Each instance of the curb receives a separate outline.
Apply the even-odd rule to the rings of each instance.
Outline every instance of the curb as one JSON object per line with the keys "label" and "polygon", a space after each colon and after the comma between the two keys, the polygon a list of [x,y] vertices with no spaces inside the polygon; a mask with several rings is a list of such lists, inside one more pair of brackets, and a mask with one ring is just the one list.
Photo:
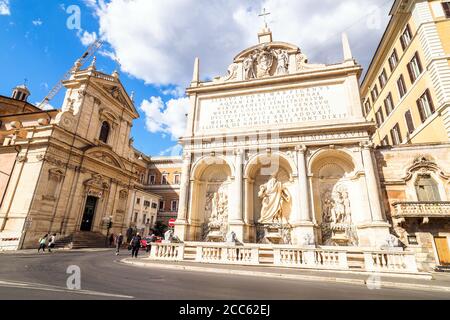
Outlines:
{"label": "curb", "polygon": [[[153,263],[135,261],[131,261],[126,258],[118,261],[120,263],[137,266],[138,267],[147,268],[166,269],[199,272],[204,272],[220,274],[228,274],[244,276],[253,276],[271,278],[312,281],[322,281],[345,284],[360,285],[367,286],[370,280],[345,278],[328,277],[324,276],[302,275],[285,274],[281,273],[275,273],[256,271],[250,271],[231,269],[211,268],[207,268],[199,266],[188,266]],[[450,287],[427,285],[404,283],[385,281],[381,281],[377,288],[394,289],[410,289],[443,292],[450,292]]]}

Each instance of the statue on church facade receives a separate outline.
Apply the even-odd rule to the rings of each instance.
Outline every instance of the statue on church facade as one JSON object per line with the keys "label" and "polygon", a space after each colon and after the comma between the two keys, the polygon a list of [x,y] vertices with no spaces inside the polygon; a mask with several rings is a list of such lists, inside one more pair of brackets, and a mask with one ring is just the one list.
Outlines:
{"label": "statue on church facade", "polygon": [[254,62],[255,62],[255,58],[253,55],[249,55],[251,56],[246,57],[243,62],[244,74],[244,79],[247,80],[255,79],[256,77],[255,67]]}
{"label": "statue on church facade", "polygon": [[276,56],[277,60],[277,64],[276,75],[284,75],[288,74],[289,60],[289,56],[287,52],[288,51],[283,50],[279,49],[281,50],[275,50],[274,53]]}
{"label": "statue on church facade", "polygon": [[283,214],[283,207],[285,203],[289,203],[291,199],[288,190],[284,187],[282,183],[276,179],[274,174],[269,181],[265,184],[261,186],[258,195],[261,200],[262,198],[262,205],[261,214],[259,222],[262,224],[287,223],[287,219]]}

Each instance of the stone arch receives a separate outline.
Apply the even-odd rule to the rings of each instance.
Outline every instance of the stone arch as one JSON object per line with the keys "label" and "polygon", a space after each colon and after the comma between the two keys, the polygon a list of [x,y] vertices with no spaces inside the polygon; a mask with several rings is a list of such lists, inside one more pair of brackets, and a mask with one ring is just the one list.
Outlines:
{"label": "stone arch", "polygon": [[[210,156],[199,159],[193,166],[191,177],[191,192],[190,207],[188,219],[189,220],[191,229],[189,237],[194,241],[205,241],[210,231],[211,219],[221,220],[221,231],[224,238],[228,230],[228,214],[232,207],[233,196],[230,192],[234,191],[232,187],[234,170],[233,166],[223,156]],[[213,216],[213,212],[218,214]]]}
{"label": "stone arch", "polygon": [[283,217],[289,222],[293,211],[293,200],[296,196],[297,188],[294,180],[297,175],[297,167],[294,161],[288,154],[280,152],[264,153],[257,154],[251,157],[244,169],[245,188],[244,189],[245,194],[244,201],[244,220],[254,230],[250,230],[250,241],[257,241],[257,226],[260,218],[262,206],[262,201],[259,197],[260,188],[270,180],[272,175],[276,175],[276,179],[281,182],[286,189],[290,196],[290,201],[283,204]]}
{"label": "stone arch", "polygon": [[113,152],[109,149],[105,147],[94,147],[87,150],[86,153],[87,156],[90,156],[96,159],[122,169],[126,169],[124,164],[122,160]]}
{"label": "stone arch", "polygon": [[354,222],[355,218],[352,212],[361,211],[361,185],[359,180],[354,178],[354,173],[356,169],[355,159],[349,152],[344,149],[325,148],[315,152],[309,160],[308,164],[308,168],[311,178],[311,182],[313,198],[313,207],[315,219],[320,227],[319,238],[319,243],[326,245],[336,245],[338,241],[342,241],[341,245],[357,245],[357,239],[356,230],[354,226]]}
{"label": "stone arch", "polygon": [[204,156],[196,161],[194,165],[192,166],[191,175],[191,180],[201,179],[199,178],[203,175],[203,171],[208,167],[214,165],[227,165],[230,170],[230,176],[234,176],[235,173],[234,166],[229,160],[222,156]]}

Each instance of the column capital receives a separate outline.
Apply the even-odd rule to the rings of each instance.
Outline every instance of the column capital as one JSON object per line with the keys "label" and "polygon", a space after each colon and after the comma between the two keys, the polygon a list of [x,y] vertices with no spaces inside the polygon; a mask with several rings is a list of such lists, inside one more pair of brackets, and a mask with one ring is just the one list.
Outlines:
{"label": "column capital", "polygon": [[184,151],[182,157],[184,161],[190,161],[192,157],[192,153],[187,151]]}
{"label": "column capital", "polygon": [[297,145],[295,148],[296,151],[300,153],[304,153],[302,154],[306,153],[307,149],[308,149],[306,145],[302,144],[301,145]]}
{"label": "column capital", "polygon": [[363,141],[365,142],[361,142],[360,145],[361,148],[367,150],[373,149],[375,145],[372,141]]}
{"label": "column capital", "polygon": [[239,156],[245,155],[244,154],[244,150],[242,149],[238,149],[234,150],[234,155]]}

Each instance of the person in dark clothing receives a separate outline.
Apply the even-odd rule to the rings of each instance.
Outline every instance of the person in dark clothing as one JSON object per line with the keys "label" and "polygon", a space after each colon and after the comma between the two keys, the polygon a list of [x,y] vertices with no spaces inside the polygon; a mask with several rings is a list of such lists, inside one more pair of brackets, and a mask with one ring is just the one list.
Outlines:
{"label": "person in dark clothing", "polygon": [[109,246],[112,247],[114,243],[115,238],[114,234],[111,234],[109,238]]}
{"label": "person in dark clothing", "polygon": [[44,237],[39,239],[39,243],[38,254],[42,248],[43,252],[45,252],[45,250],[48,238],[48,234],[47,233]]}
{"label": "person in dark clothing", "polygon": [[54,234],[50,236],[50,239],[48,247],[48,251],[51,252],[52,252],[51,249],[53,249],[55,247],[56,241],[56,234]]}
{"label": "person in dark clothing", "polygon": [[122,247],[123,240],[123,236],[121,232],[116,238],[116,254],[118,257],[120,249],[121,245]]}
{"label": "person in dark clothing", "polygon": [[131,226],[127,229],[126,237],[127,235],[127,243],[131,241],[133,234],[133,230]]}
{"label": "person in dark clothing", "polygon": [[137,233],[132,239],[130,243],[132,250],[132,257],[138,258],[138,254],[141,244],[141,237],[139,233]]}

